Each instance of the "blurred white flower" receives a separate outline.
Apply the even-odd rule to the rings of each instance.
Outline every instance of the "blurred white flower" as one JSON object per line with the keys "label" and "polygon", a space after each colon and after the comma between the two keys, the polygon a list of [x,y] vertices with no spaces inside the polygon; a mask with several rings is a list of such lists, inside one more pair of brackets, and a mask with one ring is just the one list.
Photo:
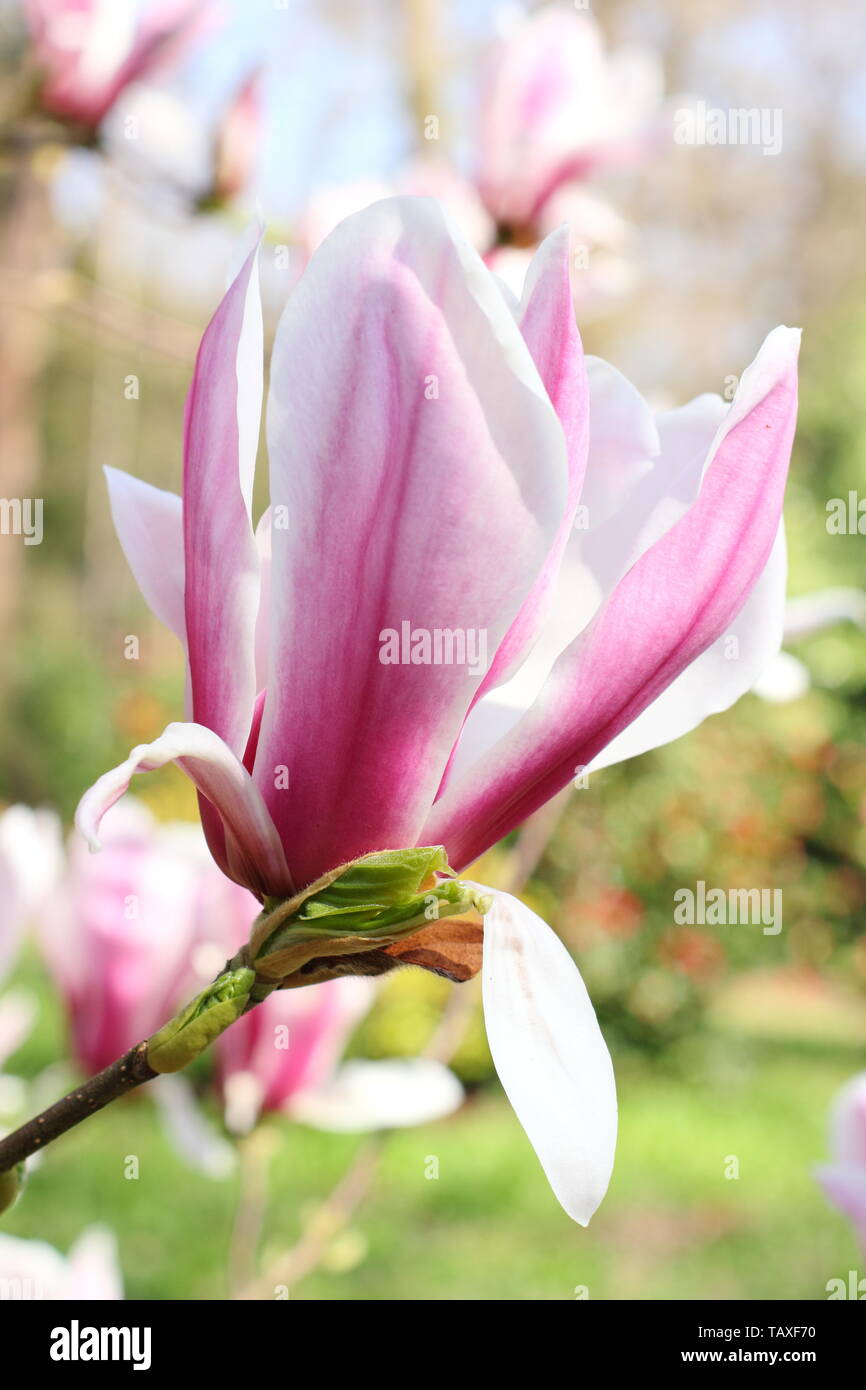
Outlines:
{"label": "blurred white flower", "polygon": [[66,1257],[47,1242],[17,1238],[0,1233],[0,1300],[10,1299],[114,1301],[123,1299],[122,1273],[119,1265],[116,1239],[108,1227],[91,1226],[77,1239]]}
{"label": "blurred white flower", "polygon": [[[810,636],[843,622],[852,622],[866,632],[866,594],[858,589],[841,587],[828,589],[787,600],[782,641],[787,642]],[[752,688],[753,692],[770,703],[785,703],[798,699],[811,688],[811,677],[808,666],[801,660],[785,650],[777,652]]]}

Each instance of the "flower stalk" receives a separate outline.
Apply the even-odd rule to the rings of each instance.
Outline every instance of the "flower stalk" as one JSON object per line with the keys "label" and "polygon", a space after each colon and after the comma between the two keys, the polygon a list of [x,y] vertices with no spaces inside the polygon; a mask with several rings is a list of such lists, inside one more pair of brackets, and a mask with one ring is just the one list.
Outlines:
{"label": "flower stalk", "polygon": [[152,1037],[137,1044],[114,1062],[0,1141],[0,1212],[13,1204],[19,1188],[16,1166],[105,1106],[160,1074],[183,1069],[202,1053],[215,1037],[237,1019],[247,1006],[255,977],[251,969],[227,969],[216,980],[190,1002]]}

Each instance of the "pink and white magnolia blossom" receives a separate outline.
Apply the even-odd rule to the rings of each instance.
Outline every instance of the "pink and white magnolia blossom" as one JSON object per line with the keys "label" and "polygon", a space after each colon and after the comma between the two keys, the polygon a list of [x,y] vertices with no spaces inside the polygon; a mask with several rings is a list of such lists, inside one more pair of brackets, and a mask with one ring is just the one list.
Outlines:
{"label": "pink and white magnolia blossom", "polygon": [[25,13],[35,61],[42,73],[41,102],[46,110],[57,117],[91,127],[98,126],[122,92],[130,83],[150,74],[198,32],[211,0],[145,0],[144,6],[136,0],[25,0]]}
{"label": "pink and white magnolia blossom", "polygon": [[863,1250],[866,1256],[866,1071],[853,1078],[841,1091],[836,1099],[831,1113],[830,1132],[831,1163],[821,1167],[815,1172],[819,1182],[830,1201],[849,1218],[854,1227]]}
{"label": "pink and white magnolia blossom", "polygon": [[517,230],[537,227],[548,201],[568,183],[583,178],[602,167],[631,161],[645,149],[652,123],[657,118],[662,92],[661,72],[657,60],[645,50],[630,49],[607,56],[599,27],[592,17],[564,5],[550,5],[528,16],[517,16],[506,31],[492,59],[482,90],[476,180],[489,215],[501,226]]}
{"label": "pink and white magnolia blossom", "polygon": [[214,1046],[218,1086],[224,1102],[228,1129],[242,1133],[253,1127],[261,1113],[281,1113],[324,1130],[368,1130],[429,1122],[452,1112],[462,1101],[462,1087],[450,1071],[439,1063],[426,1059],[379,1061],[357,1059],[338,1065],[348,1039],[375,999],[376,987],[371,978],[347,977],[327,981],[315,989],[284,990],[273,993],[219,1037]]}
{"label": "pink and white magnolia blossom", "polygon": [[[549,237],[535,257],[520,304],[512,311],[491,273],[434,200],[394,198],[343,221],[317,252],[284,309],[272,355],[267,425],[271,507],[254,527],[250,506],[262,394],[262,328],[254,247],[205,332],[187,404],[183,500],[116,471],[107,473],[115,526],[144,596],[184,645],[188,672],[189,715],[103,776],[81,800],[77,823],[94,846],[101,817],[124,794],[133,775],[176,762],[196,784],[211,852],[225,872],[261,899],[286,896],[331,869],[373,850],[442,844],[458,873],[590,765],[612,762],[675,738],[748,689],[781,636],[785,575],[780,513],[795,423],[798,333],[781,327],[770,334],[729,405],[709,394],[658,417],[614,367],[584,359],[573,313],[565,230]],[[587,1222],[607,1188],[615,1146],[616,1098],[609,1056],[577,967],[549,926],[514,896],[494,891],[483,929],[483,992],[488,1034],[498,1074],[563,1206],[577,1221]],[[410,630],[485,634],[487,671],[450,661],[382,663],[382,634]],[[422,947],[413,959],[442,968]]]}

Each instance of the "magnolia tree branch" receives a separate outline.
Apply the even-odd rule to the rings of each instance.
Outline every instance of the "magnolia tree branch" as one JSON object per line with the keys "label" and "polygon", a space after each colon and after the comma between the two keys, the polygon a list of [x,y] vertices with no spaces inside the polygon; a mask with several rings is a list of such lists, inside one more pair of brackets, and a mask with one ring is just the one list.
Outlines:
{"label": "magnolia tree branch", "polygon": [[148,1061],[148,1043],[144,1040],[103,1070],[0,1141],[0,1175],[20,1163],[100,1109],[141,1084],[154,1078],[158,1073],[152,1069]]}
{"label": "magnolia tree branch", "polygon": [[[247,963],[249,952],[245,947],[208,986],[153,1036],[135,1045],[127,1053],[0,1141],[0,1212],[7,1208],[18,1194],[17,1165],[122,1095],[162,1073],[180,1071],[204,1051],[214,1039],[275,987],[274,980],[261,981]],[[542,857],[562,810],[563,798],[558,798],[528,821],[518,843],[516,857],[508,878],[511,889],[521,888]],[[332,1198],[322,1226],[331,1228],[335,1212],[338,1227],[361,1201],[374,1176],[384,1136],[374,1135],[349,1173]],[[458,1047],[477,1002],[477,984],[457,1005],[452,1001],[424,1054],[448,1062]],[[322,1244],[318,1229],[298,1265],[308,1272],[308,1253],[315,1260]],[[267,938],[268,912],[261,917]]]}
{"label": "magnolia tree branch", "polygon": [[18,1182],[1,1180],[29,1157],[125,1093],[163,1073],[181,1070],[203,1051],[215,1037],[239,1017],[250,1000],[255,973],[247,968],[232,969],[230,964],[213,982],[182,1009],[153,1036],[139,1043],[114,1062],[0,1141],[0,1212],[9,1206],[17,1194]]}

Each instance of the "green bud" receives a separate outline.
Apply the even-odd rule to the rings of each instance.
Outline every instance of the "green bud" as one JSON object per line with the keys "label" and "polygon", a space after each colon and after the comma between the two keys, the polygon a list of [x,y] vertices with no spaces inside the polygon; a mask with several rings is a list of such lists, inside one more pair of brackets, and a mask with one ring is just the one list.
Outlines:
{"label": "green bud", "polygon": [[255,972],[245,967],[225,972],[186,1006],[148,1041],[147,1055],[150,1066],[158,1073],[176,1072],[184,1068],[204,1051],[215,1038],[240,1017],[246,1007],[255,978]]}
{"label": "green bud", "polygon": [[0,1213],[9,1209],[14,1205],[24,1186],[24,1164],[19,1164],[12,1168],[0,1173]]}

